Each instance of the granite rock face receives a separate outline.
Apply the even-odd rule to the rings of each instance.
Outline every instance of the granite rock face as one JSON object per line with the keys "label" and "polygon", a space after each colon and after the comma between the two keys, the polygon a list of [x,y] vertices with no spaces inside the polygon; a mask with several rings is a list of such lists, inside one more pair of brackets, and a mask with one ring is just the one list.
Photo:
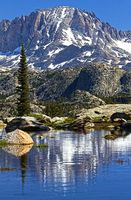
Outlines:
{"label": "granite rock face", "polygon": [[[70,95],[74,90],[88,91],[90,93],[100,97],[109,97],[119,93],[120,92],[125,91],[125,86],[127,86],[126,89],[128,93],[131,87],[126,85],[128,84],[130,85],[130,82],[127,83],[126,78],[126,76],[128,76],[128,81],[130,80],[131,82],[131,76],[129,79],[129,76],[125,74],[124,75],[125,72],[117,68],[114,68],[110,66],[103,64],[91,64],[86,67],[83,67],[78,77],[72,82],[66,90],[64,94],[66,96]],[[125,84],[123,83],[124,81],[125,83]],[[123,86],[123,90],[122,88]]]}
{"label": "granite rock face", "polygon": [[68,100],[73,107],[74,105],[74,109],[76,107],[75,111],[76,110],[78,109],[80,110],[82,108],[91,108],[103,105],[105,105],[105,102],[101,99],[84,90],[74,90],[74,91],[68,99]]}
{"label": "granite rock face", "polygon": [[18,17],[11,21],[7,20],[0,21],[0,52],[1,56],[0,63],[1,66],[10,67],[14,67],[18,66],[19,58],[20,47],[22,42],[25,44],[26,52],[28,58],[28,62],[31,67],[42,68],[42,69],[46,68],[55,69],[53,68],[76,66],[85,64],[93,61],[98,62],[105,62],[114,66],[118,66],[123,67],[127,70],[131,68],[131,31],[127,31],[123,32],[116,29],[107,23],[102,22],[94,13],[90,13],[76,8],[67,7],[59,7],[48,9],[37,10],[33,12],[28,16]]}

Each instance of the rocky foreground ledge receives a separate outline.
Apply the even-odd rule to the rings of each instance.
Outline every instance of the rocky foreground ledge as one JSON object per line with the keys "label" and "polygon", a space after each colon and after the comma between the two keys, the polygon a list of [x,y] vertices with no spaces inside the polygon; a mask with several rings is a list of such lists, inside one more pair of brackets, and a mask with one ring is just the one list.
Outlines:
{"label": "rocky foreground ledge", "polygon": [[[10,119],[6,119],[7,123],[6,130],[6,132],[10,132],[14,131],[18,129],[29,132],[45,131],[49,131],[52,129],[50,128],[59,129],[65,129],[78,131],[83,130],[85,131],[91,128],[96,129],[102,129],[118,130],[124,130],[128,129],[128,132],[131,133],[131,104],[109,104],[107,105],[103,105],[90,109],[82,109],[74,118],[64,117],[58,117],[50,118],[50,117],[40,113],[34,114],[32,114],[36,117],[19,117]],[[107,137],[106,139],[119,137],[119,134],[115,132],[115,137]]]}
{"label": "rocky foreground ledge", "polygon": [[[26,150],[30,149],[30,145],[33,145],[34,143],[34,142],[29,133],[29,132],[42,131],[48,131],[50,130],[49,127],[45,126],[36,119],[37,118],[31,117],[12,117],[14,118],[9,118],[4,120],[8,123],[7,124],[6,126],[3,122],[3,127],[4,129],[5,127],[5,132],[3,128],[3,130],[0,137],[0,145],[3,146],[17,145],[17,148],[19,144],[20,145],[29,145],[29,148],[23,148],[22,152],[26,152]],[[20,154],[20,152],[17,152],[17,149],[16,147],[14,147],[16,153],[14,154]],[[2,121],[1,123],[1,129],[2,127]],[[20,148],[18,148],[19,149],[21,150],[21,146]]]}
{"label": "rocky foreground ledge", "polygon": [[94,108],[88,109],[83,109],[77,113],[75,117],[74,118],[66,117],[56,117],[52,118],[43,114],[39,113],[36,113],[32,115],[35,117],[18,117],[8,118],[3,121],[7,123],[6,129],[6,132],[10,132],[16,130],[16,129],[20,129],[24,131],[49,131],[51,126],[55,129],[60,129],[58,128],[65,129],[77,130],[82,129],[100,127],[109,127],[117,124],[121,124],[124,122],[130,122],[131,118],[131,104],[109,104],[105,105],[102,105]]}
{"label": "rocky foreground ledge", "polygon": [[84,109],[78,114],[77,115],[77,120],[86,119],[93,122],[97,123],[98,122],[114,122],[118,120],[116,119],[121,119],[130,120],[131,118],[131,104],[106,104],[108,105],[104,105],[90,109]]}
{"label": "rocky foreground ledge", "polygon": [[101,106],[91,109],[86,110],[84,109],[76,116],[76,120],[71,125],[70,124],[71,128],[77,129],[78,127],[83,129],[94,128],[104,128],[109,129],[111,130],[110,134],[105,136],[105,139],[112,140],[113,140],[119,137],[123,137],[131,133],[131,104],[108,104],[110,105],[105,105]]}
{"label": "rocky foreground ledge", "polygon": [[65,126],[68,127],[70,129],[77,130],[81,129],[96,128],[112,128],[116,126],[116,125],[120,125],[123,123],[130,122],[131,118],[131,104],[107,104],[109,105],[104,105],[90,109],[82,109],[80,113],[76,115],[76,119],[71,123]]}

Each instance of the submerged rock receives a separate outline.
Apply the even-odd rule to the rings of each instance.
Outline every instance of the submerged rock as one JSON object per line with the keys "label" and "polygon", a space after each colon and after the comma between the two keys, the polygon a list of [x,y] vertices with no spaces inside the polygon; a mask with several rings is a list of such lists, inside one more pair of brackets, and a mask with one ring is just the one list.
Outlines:
{"label": "submerged rock", "polygon": [[37,121],[37,119],[33,117],[18,117],[13,119],[7,124],[7,125],[5,129],[6,129],[6,132],[11,132],[17,129],[20,129],[24,131],[48,131],[50,130],[49,127],[45,126]]}
{"label": "submerged rock", "polygon": [[11,144],[22,145],[26,145],[33,144],[34,142],[29,134],[25,132],[18,129],[17,129],[14,131],[6,134],[3,139],[8,143],[6,144]]}
{"label": "submerged rock", "polygon": [[112,134],[108,134],[107,136],[106,134],[104,138],[108,140],[114,140],[118,138],[118,135]]}

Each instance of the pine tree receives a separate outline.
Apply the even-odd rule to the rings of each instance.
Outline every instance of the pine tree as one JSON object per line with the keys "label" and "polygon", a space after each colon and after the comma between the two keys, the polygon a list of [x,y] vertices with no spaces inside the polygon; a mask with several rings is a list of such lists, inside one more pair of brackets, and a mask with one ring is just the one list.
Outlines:
{"label": "pine tree", "polygon": [[29,115],[30,113],[30,92],[29,87],[28,72],[28,68],[26,60],[25,50],[24,49],[24,45],[22,45],[21,50],[21,54],[19,67],[18,74],[18,89],[17,87],[18,94],[18,103],[17,101],[18,105],[17,109],[18,113],[18,116],[22,116]]}

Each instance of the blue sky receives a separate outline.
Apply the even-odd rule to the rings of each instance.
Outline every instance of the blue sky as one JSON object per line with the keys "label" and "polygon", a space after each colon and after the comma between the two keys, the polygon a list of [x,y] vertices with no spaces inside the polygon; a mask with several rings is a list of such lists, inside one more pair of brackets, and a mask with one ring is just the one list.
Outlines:
{"label": "blue sky", "polygon": [[126,30],[131,30],[131,0],[0,0],[0,20],[5,19],[12,19],[16,17],[16,16],[27,15],[32,11],[36,10],[35,9],[52,7],[56,6],[65,5],[69,6],[76,7],[87,10],[88,11],[92,11],[103,21],[108,22],[115,27],[119,29]]}

